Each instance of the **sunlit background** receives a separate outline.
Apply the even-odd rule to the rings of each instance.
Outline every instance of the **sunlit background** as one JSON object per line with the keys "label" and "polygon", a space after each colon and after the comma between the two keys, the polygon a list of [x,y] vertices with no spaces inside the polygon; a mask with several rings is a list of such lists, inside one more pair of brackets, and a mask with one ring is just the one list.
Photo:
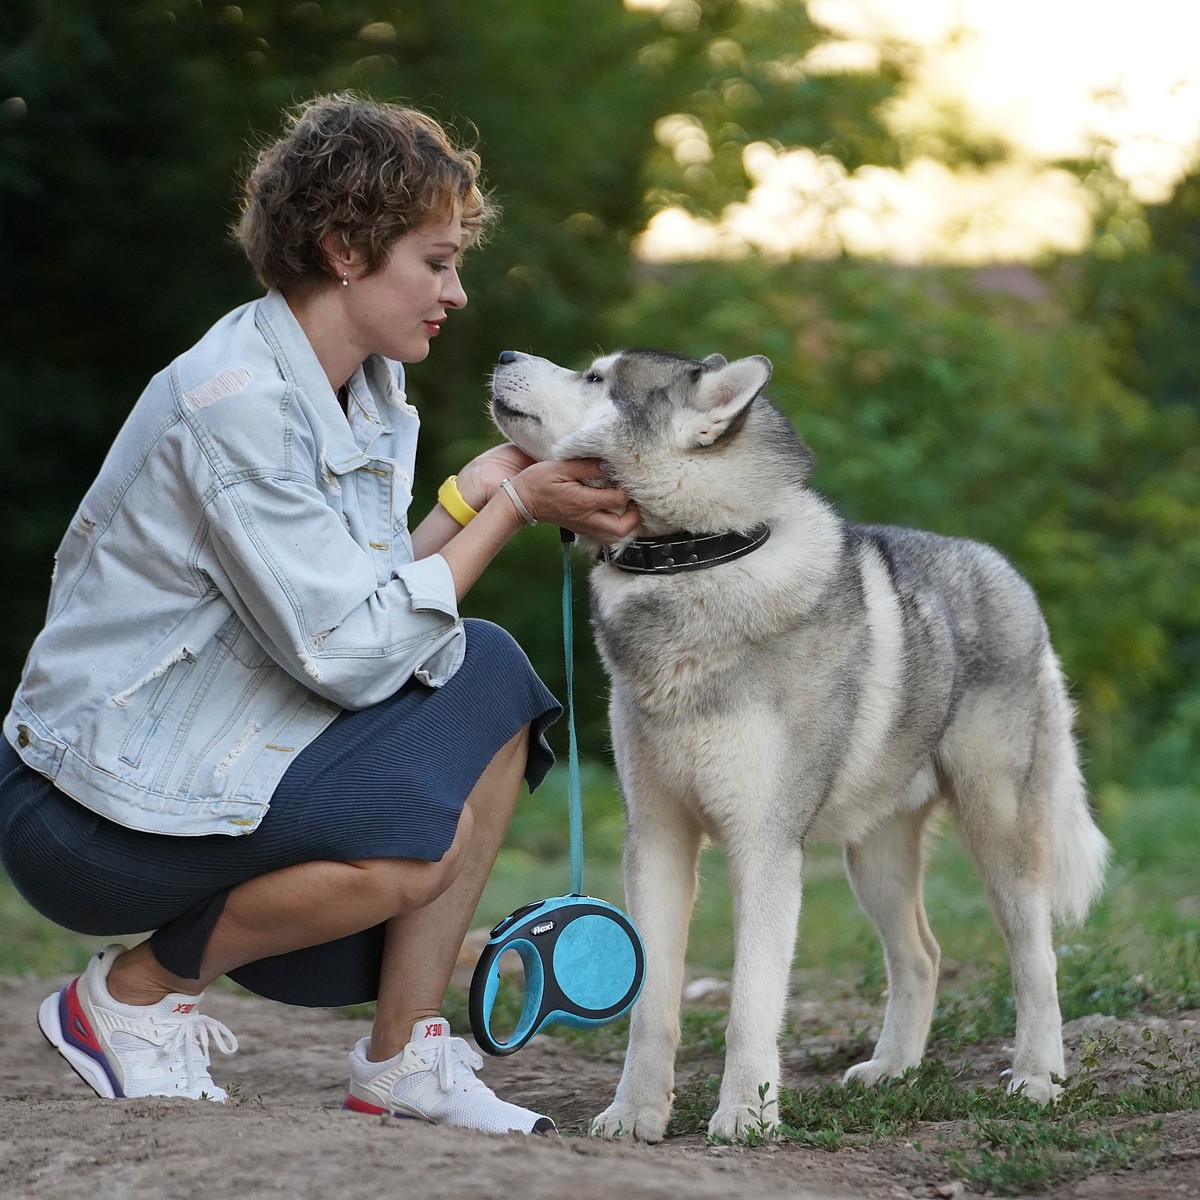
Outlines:
{"label": "sunlit background", "polygon": [[[1089,238],[1094,197],[1059,161],[1100,153],[1143,203],[1161,202],[1195,161],[1200,125],[1200,5],[1184,0],[915,0],[809,0],[809,14],[833,35],[797,68],[813,73],[876,69],[883,55],[899,53],[915,61],[911,83],[888,105],[887,126],[918,149],[903,171],[868,165],[853,171],[812,149],[781,149],[762,143],[747,146],[743,161],[753,186],[744,202],[729,205],[717,220],[705,221],[672,207],[656,214],[638,243],[639,252],[651,262],[739,256],[751,250],[772,256],[827,256],[842,252],[908,263],[1018,261],[1079,250]],[[949,125],[960,133],[1009,148],[1005,161],[973,169],[953,168],[920,153],[921,138],[934,139]],[[683,166],[702,165],[712,153],[696,121],[677,117],[661,120],[655,134]],[[677,21],[687,22],[691,0],[625,0],[630,9],[670,10]]]}

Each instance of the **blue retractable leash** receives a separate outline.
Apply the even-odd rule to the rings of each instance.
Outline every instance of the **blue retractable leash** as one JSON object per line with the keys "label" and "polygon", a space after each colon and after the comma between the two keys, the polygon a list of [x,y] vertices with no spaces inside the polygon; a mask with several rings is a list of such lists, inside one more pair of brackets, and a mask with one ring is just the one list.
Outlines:
{"label": "blue retractable leash", "polygon": [[[469,1016],[475,1041],[489,1054],[501,1056],[515,1052],[547,1024],[557,1023],[578,1027],[598,1026],[619,1018],[631,1007],[642,987],[645,970],[644,948],[637,930],[625,914],[608,903],[582,894],[582,805],[574,711],[572,598],[570,557],[571,533],[563,530],[563,607],[569,738],[568,784],[571,893],[524,905],[495,925],[474,971],[469,994]],[[509,949],[520,955],[525,977],[525,995],[519,1021],[507,1041],[493,1036],[490,1023],[499,985],[499,959]]]}

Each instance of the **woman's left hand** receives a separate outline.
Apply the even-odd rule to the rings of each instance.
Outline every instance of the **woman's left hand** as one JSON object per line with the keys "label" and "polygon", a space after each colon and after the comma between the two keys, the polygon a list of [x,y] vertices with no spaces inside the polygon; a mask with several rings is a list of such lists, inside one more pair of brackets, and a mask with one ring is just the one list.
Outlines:
{"label": "woman's left hand", "polygon": [[640,521],[640,514],[623,487],[610,485],[603,464],[595,459],[571,459],[534,462],[511,481],[528,512],[539,521],[547,521],[606,544],[614,543],[634,532]]}

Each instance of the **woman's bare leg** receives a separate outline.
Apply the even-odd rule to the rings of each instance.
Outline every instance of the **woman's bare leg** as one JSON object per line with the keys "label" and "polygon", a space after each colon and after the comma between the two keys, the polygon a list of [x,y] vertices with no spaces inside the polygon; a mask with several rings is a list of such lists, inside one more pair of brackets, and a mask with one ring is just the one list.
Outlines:
{"label": "woman's bare leg", "polygon": [[379,994],[368,1059],[381,1062],[403,1051],[416,1020],[439,1014],[463,941],[506,834],[519,792],[527,760],[529,725],[498,752],[468,799],[475,822],[466,861],[452,883],[432,902],[417,910],[402,913],[389,920],[386,933]]}

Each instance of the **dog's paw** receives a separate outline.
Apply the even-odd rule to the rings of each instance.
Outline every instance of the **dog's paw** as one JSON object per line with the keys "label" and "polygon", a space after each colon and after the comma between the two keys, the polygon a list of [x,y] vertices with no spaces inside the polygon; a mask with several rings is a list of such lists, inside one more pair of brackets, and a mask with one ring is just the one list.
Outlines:
{"label": "dog's paw", "polygon": [[1037,1076],[1029,1075],[1018,1077],[1012,1073],[1007,1086],[1007,1094],[1012,1095],[1021,1095],[1039,1104],[1046,1105],[1054,1103],[1062,1091],[1061,1086],[1053,1082],[1049,1076]]}
{"label": "dog's paw", "polygon": [[624,1138],[652,1143],[663,1140],[669,1114],[669,1108],[636,1107],[627,1105],[613,1104],[595,1118],[591,1126],[592,1136],[610,1139]]}
{"label": "dog's paw", "polygon": [[722,1106],[717,1109],[710,1121],[708,1131],[710,1138],[739,1142],[771,1140],[777,1136],[779,1126],[777,1105],[773,1104]]}
{"label": "dog's paw", "polygon": [[855,1081],[871,1088],[880,1082],[900,1076],[911,1064],[893,1064],[884,1059],[874,1058],[853,1066],[846,1071],[842,1079],[843,1086]]}

